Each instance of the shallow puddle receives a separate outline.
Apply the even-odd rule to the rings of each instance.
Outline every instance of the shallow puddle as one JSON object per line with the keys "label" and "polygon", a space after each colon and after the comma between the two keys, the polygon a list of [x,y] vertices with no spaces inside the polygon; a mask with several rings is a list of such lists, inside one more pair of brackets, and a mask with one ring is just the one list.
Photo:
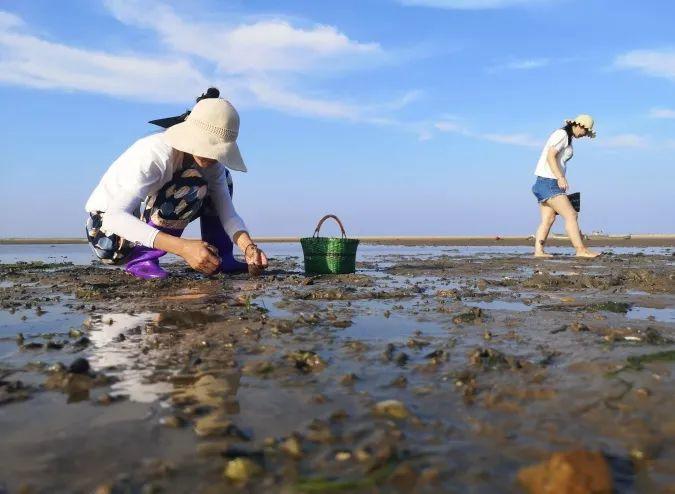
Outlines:
{"label": "shallow puddle", "polygon": [[660,322],[675,323],[675,308],[659,308],[637,307],[632,307],[625,316],[631,319],[647,319]]}
{"label": "shallow puddle", "polygon": [[499,300],[492,301],[476,301],[478,302],[469,301],[465,302],[467,306],[477,307],[484,309],[501,310],[519,312],[527,312],[533,310],[533,307],[522,302],[505,301]]}

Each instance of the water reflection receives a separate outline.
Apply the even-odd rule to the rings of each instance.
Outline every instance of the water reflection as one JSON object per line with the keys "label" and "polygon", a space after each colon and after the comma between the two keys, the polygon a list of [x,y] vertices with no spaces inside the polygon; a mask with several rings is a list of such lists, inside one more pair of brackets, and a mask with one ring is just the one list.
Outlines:
{"label": "water reflection", "polygon": [[92,366],[96,371],[102,371],[120,380],[111,386],[114,392],[127,395],[132,400],[145,403],[155,401],[158,397],[171,391],[172,387],[168,382],[154,382],[150,380],[153,370],[151,365],[144,366],[138,362],[152,357],[143,355],[142,351],[144,335],[143,331],[147,324],[159,321],[161,315],[154,313],[131,314],[117,313],[107,313],[100,320],[93,323],[89,337],[92,342],[89,359]]}

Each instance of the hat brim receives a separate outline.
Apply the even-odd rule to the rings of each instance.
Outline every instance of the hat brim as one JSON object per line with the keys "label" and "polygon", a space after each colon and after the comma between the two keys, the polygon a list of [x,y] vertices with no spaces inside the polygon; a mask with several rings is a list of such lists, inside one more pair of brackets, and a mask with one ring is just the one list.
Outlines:
{"label": "hat brim", "polygon": [[189,120],[172,126],[164,132],[167,142],[175,149],[197,156],[216,160],[232,170],[247,172],[247,168],[244,162],[239,149],[237,143],[233,141],[226,141],[205,131],[200,128],[190,124]]}
{"label": "hat brim", "polygon": [[566,121],[565,119],[565,124],[573,124],[578,125],[582,127],[587,131],[588,135],[592,138],[596,138],[596,133],[594,130],[590,129],[581,123],[573,119],[567,119]]}

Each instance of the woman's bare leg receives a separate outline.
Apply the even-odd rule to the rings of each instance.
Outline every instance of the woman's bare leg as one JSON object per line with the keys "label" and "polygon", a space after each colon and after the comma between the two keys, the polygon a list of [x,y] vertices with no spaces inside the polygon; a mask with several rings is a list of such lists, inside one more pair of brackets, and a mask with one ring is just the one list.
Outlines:
{"label": "woman's bare leg", "polygon": [[535,257],[552,257],[551,255],[544,252],[545,243],[555,219],[556,213],[553,208],[546,204],[540,204],[541,222],[537,230],[535,237]]}
{"label": "woman's bare leg", "polygon": [[563,194],[550,198],[546,203],[564,218],[566,231],[576,251],[577,257],[596,257],[601,254],[592,251],[586,248],[583,243],[577,219],[578,215],[572,206],[567,196]]}

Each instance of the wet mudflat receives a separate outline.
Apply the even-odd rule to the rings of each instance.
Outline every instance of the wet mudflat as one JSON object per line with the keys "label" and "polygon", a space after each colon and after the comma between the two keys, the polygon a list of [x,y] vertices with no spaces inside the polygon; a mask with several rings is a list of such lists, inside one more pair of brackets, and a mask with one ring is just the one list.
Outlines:
{"label": "wet mudflat", "polygon": [[576,483],[590,492],[675,492],[675,258],[667,248],[648,255],[612,254],[590,261],[561,256],[542,261],[518,254],[465,253],[449,248],[422,255],[400,255],[393,249],[367,255],[356,275],[305,277],[298,257],[277,255],[269,272],[256,280],[244,275],[204,278],[177,264],[170,266],[173,277],[163,282],[140,282],[115,269],[66,264],[0,263],[0,492],[203,492],[543,492],[559,492]]}

